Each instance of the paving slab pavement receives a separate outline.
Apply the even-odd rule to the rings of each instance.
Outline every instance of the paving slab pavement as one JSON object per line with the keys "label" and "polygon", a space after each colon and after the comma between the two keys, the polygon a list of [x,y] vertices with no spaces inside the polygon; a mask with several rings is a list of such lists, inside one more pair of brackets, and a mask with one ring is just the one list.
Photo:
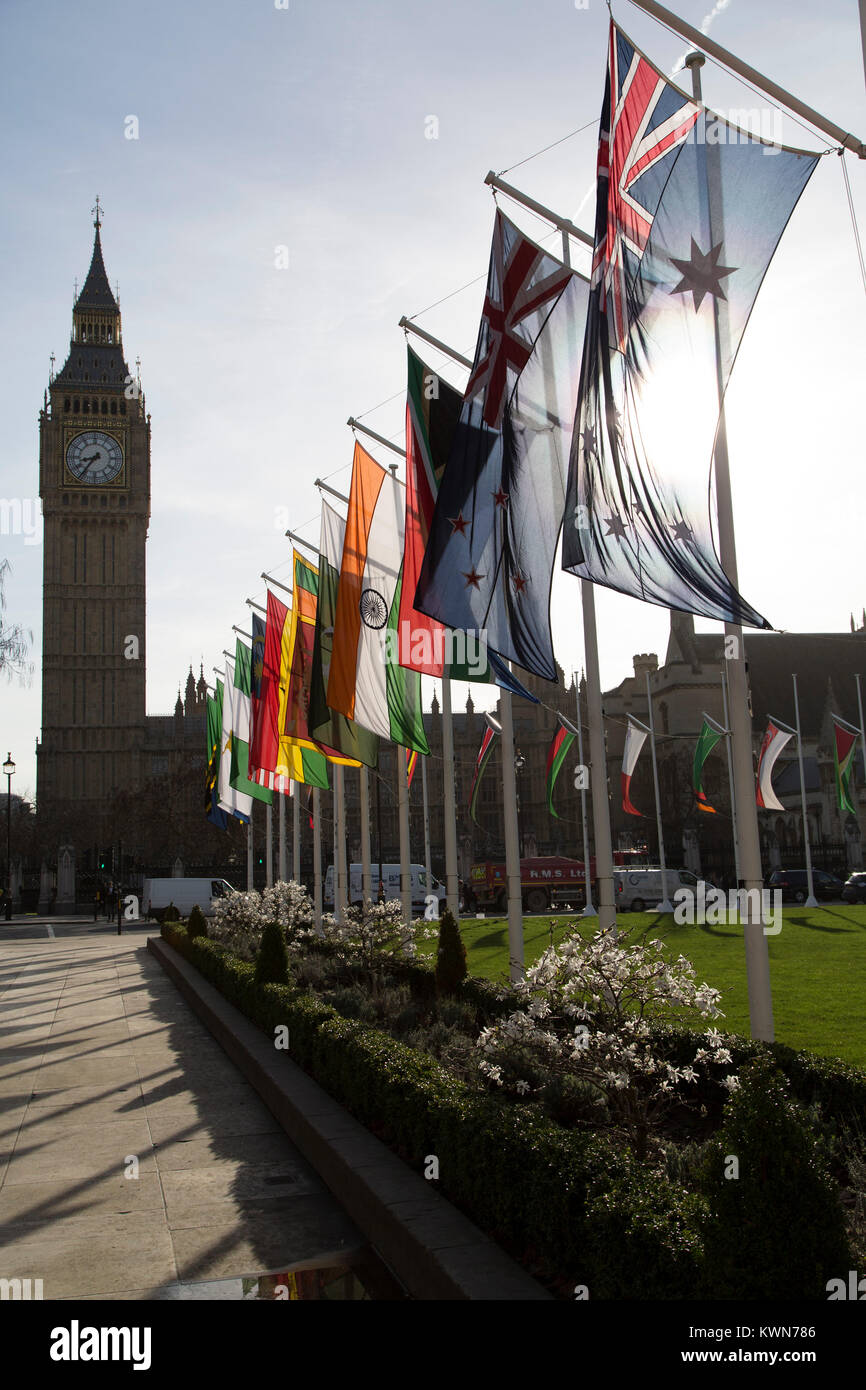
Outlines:
{"label": "paving slab pavement", "polygon": [[145,947],[151,928],[121,934],[81,921],[57,923],[51,937],[42,923],[0,928],[0,1277],[42,1279],[45,1299],[192,1297],[199,1282],[236,1280],[320,1264],[355,1263],[366,1244],[357,1229]]}

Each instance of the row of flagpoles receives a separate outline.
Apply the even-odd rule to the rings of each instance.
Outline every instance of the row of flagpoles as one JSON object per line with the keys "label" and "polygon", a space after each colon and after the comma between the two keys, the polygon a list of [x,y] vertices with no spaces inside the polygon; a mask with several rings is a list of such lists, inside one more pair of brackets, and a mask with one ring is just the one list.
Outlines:
{"label": "row of flagpoles", "polygon": [[[286,794],[291,786],[312,785],[316,916],[322,911],[320,797],[332,765],[335,809],[334,900],[339,914],[347,900],[343,768],[360,768],[364,895],[372,895],[368,780],[378,738],[427,755],[419,682],[423,673],[442,681],[446,885],[449,906],[457,912],[458,892],[451,679],[493,680],[500,687],[497,732],[501,742],[511,977],[523,971],[523,930],[512,694],[528,695],[511,664],[547,679],[556,679],[548,603],[560,532],[563,568],[580,579],[585,657],[589,778],[600,928],[615,930],[613,859],[594,592],[596,582],[647,601],[721,620],[725,630],[725,724],[739,877],[752,903],[761,901],[762,876],[742,626],[771,626],[739,593],[724,413],[724,391],[757,292],[782,232],[817,162],[817,155],[774,145],[774,159],[756,160],[767,149],[706,110],[701,99],[701,53],[690,54],[692,97],[677,90],[612,22],[600,133],[596,225],[592,236],[490,173],[486,182],[546,220],[562,234],[563,260],[546,253],[497,210],[486,293],[473,361],[404,318],[400,324],[471,373],[462,396],[409,350],[405,451],[354,419],[348,423],[406,460],[405,484],[356,444],[349,498],[316,484],[348,505],[345,519],[324,501],[316,566],[294,551],[292,586],[270,578],[266,610],[253,603],[252,647],[229,656],[209,717],[209,814],[245,814],[246,802],[280,795],[281,866]],[[767,942],[761,919],[745,913],[744,929],[752,1034],[773,1038]],[[398,761],[401,892],[404,914],[411,915],[408,767]],[[641,736],[651,740],[660,856],[665,867],[652,703],[648,684],[649,725],[635,729],[625,762],[633,763]],[[718,555],[697,458],[712,467],[718,523]],[[674,424],[684,398],[702,405],[700,421],[687,433]],[[589,278],[571,267],[570,238],[593,250]],[[293,803],[295,875],[299,868],[299,801]],[[842,144],[864,155],[863,145],[841,132]],[[467,675],[472,636],[479,665]],[[273,587],[291,594],[291,610],[275,596]]]}

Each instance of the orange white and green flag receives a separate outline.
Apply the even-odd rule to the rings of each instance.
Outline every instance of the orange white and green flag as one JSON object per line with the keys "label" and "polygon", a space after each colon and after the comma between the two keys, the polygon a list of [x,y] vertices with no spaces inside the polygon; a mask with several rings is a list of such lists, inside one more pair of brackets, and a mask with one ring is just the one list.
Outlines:
{"label": "orange white and green flag", "polygon": [[346,521],[327,695],[328,706],[369,731],[424,754],[429,753],[422,717],[420,674],[400,666],[397,638],[401,592],[405,520],[405,504],[402,485],[356,442],[348,513]]}

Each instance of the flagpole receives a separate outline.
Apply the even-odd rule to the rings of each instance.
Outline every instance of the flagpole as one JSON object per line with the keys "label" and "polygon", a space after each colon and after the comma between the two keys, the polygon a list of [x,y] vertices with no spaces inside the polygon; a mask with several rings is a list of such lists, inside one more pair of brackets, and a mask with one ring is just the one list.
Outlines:
{"label": "flagpole", "polygon": [[506,874],[508,898],[508,930],[510,977],[513,983],[524,977],[524,948],[521,879],[514,740],[511,691],[501,689],[499,704],[499,719],[501,729],[503,805],[506,857]]}
{"label": "flagpole", "polygon": [[428,891],[432,891],[432,872],[429,812],[426,757],[422,757],[422,788],[425,855],[425,867]]}
{"label": "flagpole", "polygon": [[335,763],[333,767],[335,835],[336,845],[334,867],[334,878],[337,904],[336,913],[338,922],[344,922],[348,896],[345,821],[345,787],[344,766]]}
{"label": "flagpole", "polygon": [[808,896],[804,906],[812,908],[817,908],[819,904],[814,894],[813,873],[806,796],[802,739],[799,708],[797,674],[792,674],[794,696],[795,718],[797,740],[802,813],[807,876]]}
{"label": "flagpole", "polygon": [[301,879],[301,848],[300,815],[300,786],[297,782],[293,782],[293,877],[295,882],[300,883]]}
{"label": "flagpole", "polygon": [[[748,892],[743,921],[751,1032],[753,1038],[765,1041],[775,1040],[767,937],[763,929],[763,882],[751,734],[742,625],[724,623],[726,668],[729,674],[731,743],[738,819],[742,884]],[[725,302],[713,295],[719,420],[714,452],[720,559],[723,569],[734,589],[739,587],[724,406],[724,389],[721,366],[721,336],[727,330],[720,311]],[[709,245],[723,244],[724,235],[719,182],[715,175],[720,146],[705,146]],[[703,53],[693,52],[685,60],[692,74],[694,100],[702,104],[700,69],[705,60]],[[753,889],[761,906],[753,921]]]}
{"label": "flagpole", "polygon": [[287,873],[287,852],[286,831],[285,798],[282,792],[275,789],[274,794],[279,795],[279,878],[281,882],[285,882]]}
{"label": "flagpole", "polygon": [[404,923],[408,926],[412,920],[412,895],[410,857],[410,829],[406,749],[395,744],[397,769],[399,816],[400,872],[400,886],[401,908]]}
{"label": "flagpole", "polygon": [[254,886],[254,858],[253,827],[252,814],[248,823],[247,834],[247,892],[253,891]]}
{"label": "flagpole", "polygon": [[369,774],[367,766],[362,764],[359,770],[359,785],[361,834],[362,890],[361,896],[365,903],[373,900],[371,878],[370,810],[369,799]]}
{"label": "flagpole", "polygon": [[649,725],[653,771],[659,851],[662,885],[662,901],[656,911],[664,914],[673,912],[674,908],[668,897],[666,865],[658,772],[650,675],[648,670],[645,674],[649,717]]}
{"label": "flagpole", "polygon": [[447,904],[455,919],[459,921],[459,906],[456,797],[455,792],[455,766],[450,678],[443,675],[442,682],[443,793]]}
{"label": "flagpole", "polygon": [[266,803],[266,887],[273,887],[273,836],[272,803]]}
{"label": "flagpole", "polygon": [[726,753],[729,777],[729,787],[731,808],[735,866],[735,874],[738,885],[740,880],[740,869],[739,836],[734,783],[730,728],[727,693],[727,680],[724,667],[721,674]]}
{"label": "flagpole", "polygon": [[[857,154],[860,159],[866,157],[866,145],[856,137],[839,127],[767,77],[685,21],[653,0],[632,0],[636,6],[684,38],[687,42],[698,45],[719,62],[775,100],[786,106],[839,144]],[[859,0],[862,32],[865,0]],[[866,67],[866,39],[864,39],[864,67]]]}
{"label": "flagpole", "polygon": [[584,769],[582,722],[579,687],[577,673],[573,672],[573,677],[575,688],[578,740],[581,810],[584,862],[585,890],[586,901],[581,916],[597,916],[592,899],[592,877],[589,846],[589,834]]}
{"label": "flagpole", "polygon": [[[596,868],[599,901],[598,910],[599,928],[617,934],[609,799],[603,725],[603,715],[594,592],[593,586],[587,579],[580,579],[586,670],[588,722],[590,737],[590,769]],[[570,266],[570,245],[561,220],[536,203],[532,210],[550,217],[563,232],[563,252],[565,263]],[[525,201],[523,195],[518,195],[517,190],[509,188],[509,196]]]}
{"label": "flagpole", "polygon": [[[857,691],[858,706],[861,738],[861,749],[864,771],[864,781],[866,781],[866,724],[864,724],[864,715],[859,674],[855,674],[855,679]],[[866,4],[866,0],[861,0],[861,9]]]}
{"label": "flagpole", "polygon": [[581,579],[588,712],[590,784],[593,814],[599,928],[617,934],[609,798],[604,734],[596,619],[593,584],[587,580]]}
{"label": "flagpole", "polygon": [[314,924],[318,935],[324,935],[322,923],[322,877],[321,846],[321,797],[319,787],[314,787],[313,792],[313,860],[314,882]]}

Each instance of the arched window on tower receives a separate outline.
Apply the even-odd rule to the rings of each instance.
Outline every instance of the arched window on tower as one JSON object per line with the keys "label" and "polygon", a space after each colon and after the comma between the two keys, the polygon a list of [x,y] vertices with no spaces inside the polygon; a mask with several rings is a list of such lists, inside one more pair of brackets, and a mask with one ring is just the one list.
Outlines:
{"label": "arched window on tower", "polygon": [[88,414],[90,413],[90,403],[88,398],[85,398],[83,402],[83,413]]}
{"label": "arched window on tower", "polygon": [[71,403],[70,398],[64,398],[64,413],[69,413],[71,409]]}
{"label": "arched window on tower", "polygon": [[74,398],[73,403],[73,413],[80,413],[80,402],[79,398]]}
{"label": "arched window on tower", "polygon": [[113,416],[117,414],[117,401],[114,399],[112,399],[110,405],[110,412]]}
{"label": "arched window on tower", "polygon": [[661,719],[662,723],[662,731],[665,735],[669,733],[669,715],[667,702],[662,702],[660,706]]}

